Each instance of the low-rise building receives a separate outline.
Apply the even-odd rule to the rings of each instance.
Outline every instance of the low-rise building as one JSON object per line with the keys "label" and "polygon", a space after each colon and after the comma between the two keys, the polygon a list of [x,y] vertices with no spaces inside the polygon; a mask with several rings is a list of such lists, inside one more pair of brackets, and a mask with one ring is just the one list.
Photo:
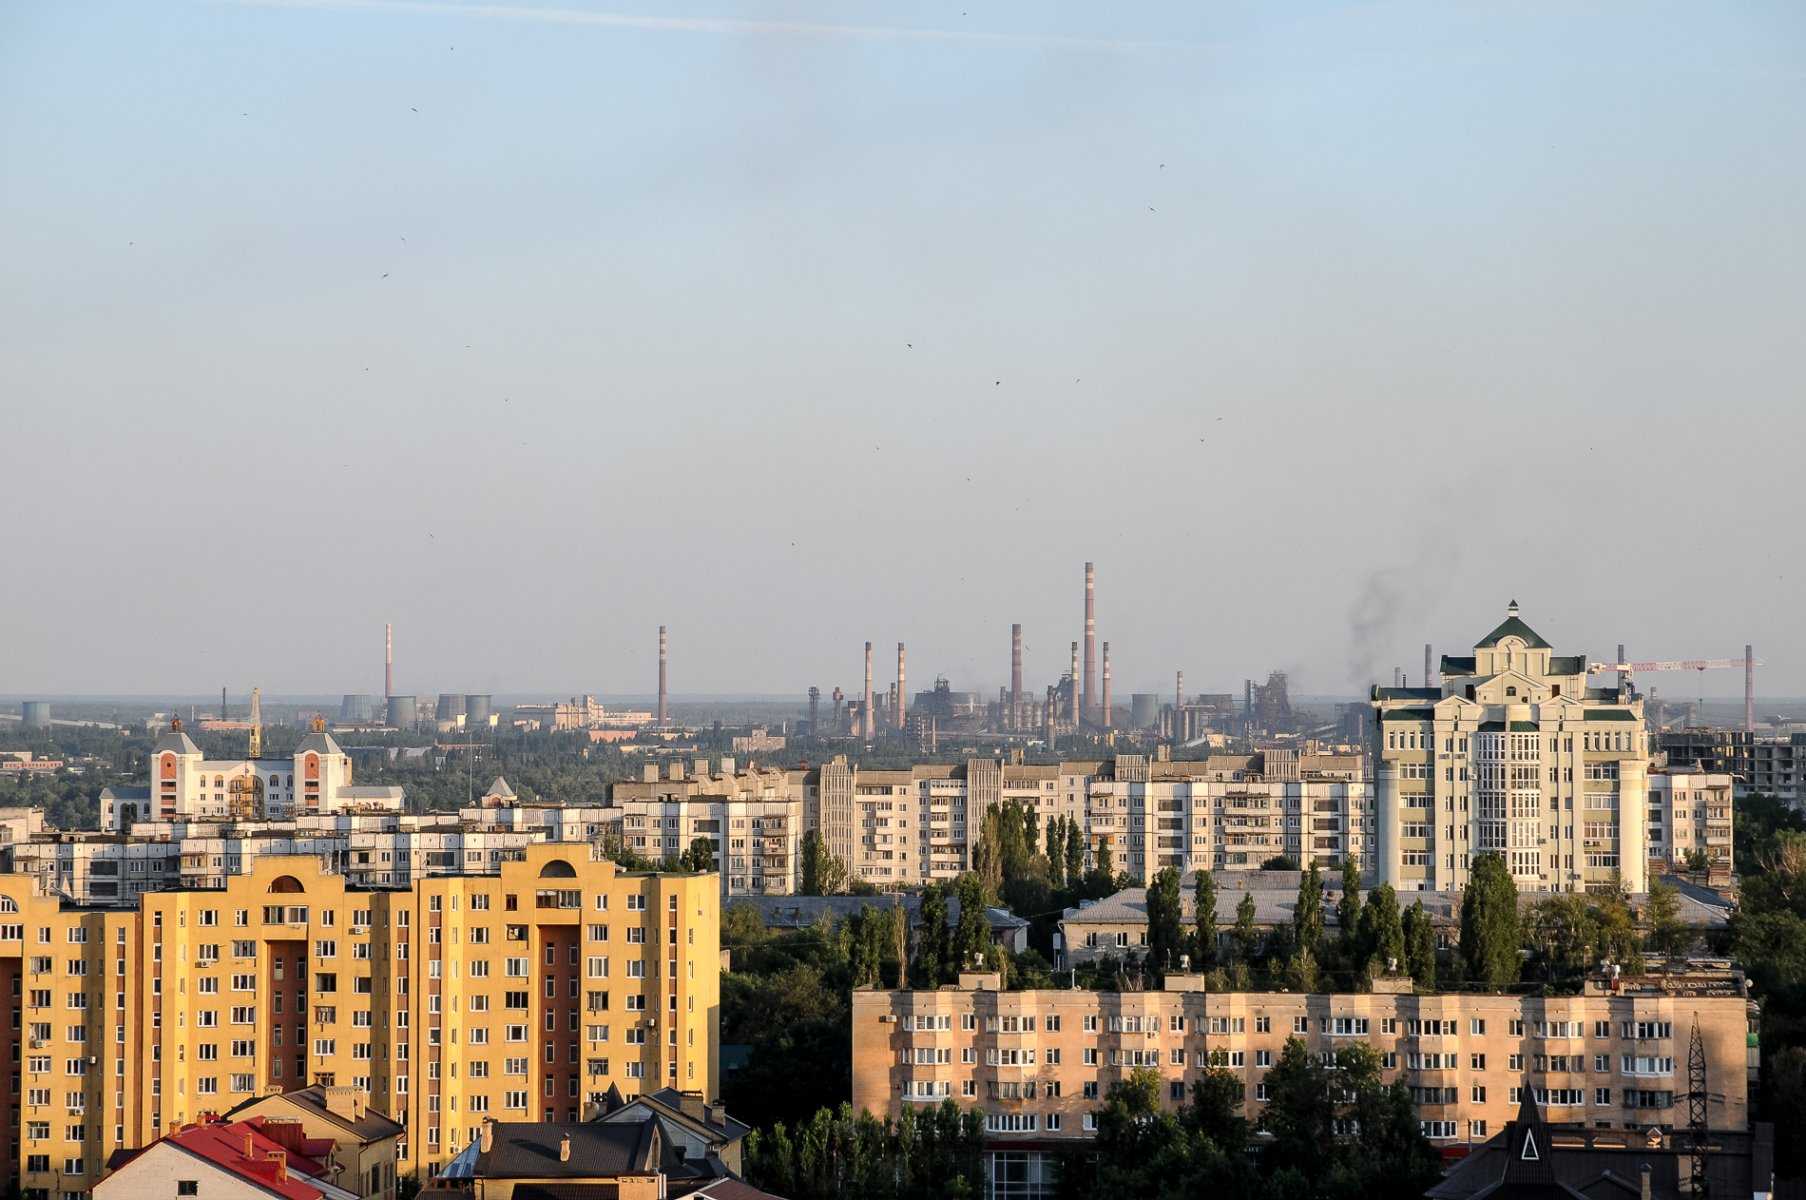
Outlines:
{"label": "low-rise building", "polygon": [[1632,979],[1591,979],[1582,995],[1543,997],[1470,993],[1411,994],[1408,980],[1381,979],[1370,994],[1208,993],[1199,976],[1168,976],[1164,990],[1129,993],[1065,990],[1000,991],[996,974],[965,973],[957,985],[926,991],[858,989],[853,996],[853,1105],[875,1115],[896,1117],[907,1107],[952,1101],[983,1112],[993,1175],[1046,1180],[1049,1159],[1093,1134],[1094,1113],[1110,1086],[1140,1067],[1158,1072],[1166,1105],[1179,1107],[1193,1082],[1215,1066],[1231,1071],[1244,1084],[1245,1116],[1258,1121],[1266,1101],[1265,1076],[1292,1037],[1316,1055],[1364,1042],[1380,1056],[1385,1079],[1408,1083],[1425,1134],[1438,1145],[1484,1142],[1514,1116],[1526,1085],[1552,1115],[1598,1128],[1633,1130],[1686,1125],[1688,1038],[1697,1021],[1713,1091],[1725,1099],[1712,1110],[1713,1127],[1741,1129],[1747,1126],[1759,1015],[1740,974],[1726,967],[1697,967]]}
{"label": "low-rise building", "polygon": [[249,1099],[231,1110],[226,1116],[243,1121],[257,1120],[271,1126],[294,1125],[313,1145],[322,1146],[329,1179],[366,1200],[395,1200],[398,1183],[397,1163],[404,1127],[369,1104],[369,1097],[362,1089],[347,1085],[315,1086]]}
{"label": "low-rise building", "polygon": [[[296,1136],[294,1129],[270,1127],[259,1119],[236,1121],[208,1120],[183,1126],[139,1149],[114,1155],[110,1173],[91,1188],[93,1200],[139,1200],[146,1197],[201,1197],[216,1200],[359,1200],[359,1193],[330,1181],[331,1163],[322,1155],[331,1149]],[[28,1160],[24,1170],[35,1175],[34,1164]]]}

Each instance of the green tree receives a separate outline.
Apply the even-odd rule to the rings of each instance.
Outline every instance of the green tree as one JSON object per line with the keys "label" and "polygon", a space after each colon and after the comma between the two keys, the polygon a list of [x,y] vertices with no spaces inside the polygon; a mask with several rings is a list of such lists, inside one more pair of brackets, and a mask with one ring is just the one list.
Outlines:
{"label": "green tree", "polygon": [[1145,890],[1148,924],[1148,959],[1150,967],[1157,975],[1176,967],[1183,940],[1181,888],[1177,868],[1165,867],[1156,873],[1151,885]]}
{"label": "green tree", "polygon": [[944,885],[930,885],[923,891],[921,907],[922,932],[917,946],[916,979],[918,987],[933,988],[954,979],[950,973],[953,957],[946,891]]}
{"label": "green tree", "polygon": [[1250,965],[1255,959],[1260,943],[1260,935],[1256,924],[1257,906],[1251,893],[1245,893],[1238,904],[1236,920],[1232,932],[1237,964]]}
{"label": "green tree", "polygon": [[1313,858],[1300,878],[1293,918],[1293,933],[1296,946],[1309,949],[1314,957],[1321,953],[1324,925],[1322,906],[1322,881],[1318,865]]}
{"label": "green tree", "polygon": [[706,873],[715,870],[715,858],[714,841],[706,837],[696,837],[680,857],[680,870],[693,873]]}
{"label": "green tree", "polygon": [[800,891],[802,895],[817,896],[836,894],[845,888],[847,873],[844,864],[831,853],[818,830],[809,830],[803,836],[800,849],[802,872]]}
{"label": "green tree", "polygon": [[1583,976],[1591,964],[1597,933],[1597,922],[1583,894],[1563,893],[1542,899],[1531,907],[1524,925],[1525,946],[1531,950],[1533,963],[1543,978],[1553,983],[1572,982]]}
{"label": "green tree", "polygon": [[1045,841],[1050,872],[1050,880],[1054,887],[1063,887],[1067,883],[1063,817],[1055,816],[1048,819]]}
{"label": "green tree", "polygon": [[1404,930],[1396,893],[1389,883],[1382,883],[1368,895],[1359,920],[1361,944],[1368,955],[1379,961],[1380,969],[1388,971],[1406,970],[1408,966]]}
{"label": "green tree", "polygon": [[1199,869],[1194,872],[1194,915],[1195,931],[1194,968],[1200,971],[1208,970],[1217,964],[1216,884],[1208,869]]}
{"label": "green tree", "polygon": [[1405,945],[1405,962],[1407,970],[1417,987],[1426,990],[1435,989],[1437,982],[1437,966],[1436,939],[1431,920],[1420,898],[1403,914],[1402,929]]}
{"label": "green tree", "polygon": [[1692,940],[1691,933],[1680,919],[1679,891],[1674,886],[1658,879],[1651,883],[1643,917],[1647,926],[1650,949],[1666,957],[1674,957],[1683,953]]}
{"label": "green tree", "polygon": [[1065,861],[1065,875],[1069,887],[1075,885],[1084,874],[1084,841],[1077,820],[1069,817],[1066,823]]}
{"label": "green tree", "polygon": [[1344,963],[1357,968],[1373,951],[1372,945],[1363,938],[1360,926],[1362,903],[1360,887],[1360,865],[1357,857],[1351,853],[1344,857],[1341,869],[1341,894],[1337,902],[1338,942]]}
{"label": "green tree", "polygon": [[1460,951],[1468,980],[1497,988],[1515,982],[1519,976],[1521,935],[1516,888],[1501,854],[1488,852],[1476,858],[1463,895],[1460,922]]}
{"label": "green tree", "polygon": [[976,873],[968,872],[960,876],[956,886],[959,910],[952,948],[952,972],[976,969],[979,955],[983,955],[988,969],[997,969],[997,957],[992,951],[992,941],[986,915],[987,904],[983,885]]}

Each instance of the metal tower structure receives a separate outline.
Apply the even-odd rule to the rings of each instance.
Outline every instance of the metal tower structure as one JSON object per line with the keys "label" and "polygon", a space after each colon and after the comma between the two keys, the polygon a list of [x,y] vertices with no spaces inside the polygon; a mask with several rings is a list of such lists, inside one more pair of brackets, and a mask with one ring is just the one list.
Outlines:
{"label": "metal tower structure", "polygon": [[1703,1198],[1709,1196],[1709,1180],[1706,1172],[1708,1099],[1706,1058],[1697,1013],[1695,1013],[1692,1026],[1688,1060],[1688,1119],[1691,1156],[1690,1172],[1694,1197]]}

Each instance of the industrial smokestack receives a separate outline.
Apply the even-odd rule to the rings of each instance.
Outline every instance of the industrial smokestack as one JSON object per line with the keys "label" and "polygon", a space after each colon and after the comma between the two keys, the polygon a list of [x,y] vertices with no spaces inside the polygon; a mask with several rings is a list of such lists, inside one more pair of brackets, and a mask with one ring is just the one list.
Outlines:
{"label": "industrial smokestack", "polygon": [[896,728],[900,731],[905,728],[907,704],[906,696],[905,645],[902,641],[897,646],[897,698],[895,706]]}
{"label": "industrial smokestack", "polygon": [[662,726],[668,723],[668,639],[666,626],[660,625],[658,629],[658,676],[657,723]]}
{"label": "industrial smokestack", "polygon": [[1184,706],[1183,678],[1183,671],[1179,669],[1176,673],[1175,696],[1175,713]]}
{"label": "industrial smokestack", "polygon": [[1069,716],[1075,730],[1079,727],[1081,718],[1080,680],[1079,675],[1079,642],[1071,642],[1071,661],[1069,671],[1071,685],[1069,691]]}
{"label": "industrial smokestack", "polygon": [[1043,733],[1044,739],[1049,749],[1053,749],[1055,742],[1056,714],[1056,689],[1049,685],[1043,707]]}
{"label": "industrial smokestack", "polygon": [[873,687],[873,644],[868,640],[864,645],[864,703],[861,720],[861,736],[868,741],[874,736]]}
{"label": "industrial smokestack", "polygon": [[385,623],[385,683],[384,692],[385,698],[393,695],[393,685],[392,668],[393,664],[392,641],[392,623]]}
{"label": "industrial smokestack", "polygon": [[1022,642],[1022,627],[1019,622],[1011,626],[1011,663],[1010,710],[1005,727],[1012,729],[1016,728],[1018,722],[1022,697],[1022,679],[1023,665]]}
{"label": "industrial smokestack", "polygon": [[1097,656],[1096,651],[1095,580],[1094,563],[1086,562],[1084,572],[1085,583],[1084,602],[1084,660],[1083,687],[1080,712],[1087,719],[1095,719],[1097,702],[1096,679]]}
{"label": "industrial smokestack", "polygon": [[1422,687],[1427,688],[1434,686],[1432,682],[1432,646],[1427,642],[1424,646],[1424,663],[1422,681]]}
{"label": "industrial smokestack", "polygon": [[1102,674],[1100,711],[1099,718],[1101,726],[1107,729],[1112,725],[1111,702],[1111,685],[1110,644],[1105,640],[1102,644]]}
{"label": "industrial smokestack", "polygon": [[1753,646],[1746,643],[1744,657],[1745,683],[1744,729],[1748,732],[1754,732],[1755,719],[1754,674]]}
{"label": "industrial smokestack", "polygon": [[222,685],[221,694],[220,719],[223,723],[228,717],[227,700],[227,688]]}
{"label": "industrial smokestack", "polygon": [[819,724],[819,704],[821,693],[818,686],[811,686],[808,691],[810,732],[812,736],[821,736],[821,730]]}

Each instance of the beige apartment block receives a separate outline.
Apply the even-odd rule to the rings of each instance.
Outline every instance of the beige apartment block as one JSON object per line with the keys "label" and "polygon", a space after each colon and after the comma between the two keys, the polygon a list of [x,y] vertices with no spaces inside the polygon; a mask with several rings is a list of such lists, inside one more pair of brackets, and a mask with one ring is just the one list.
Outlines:
{"label": "beige apartment block", "polygon": [[723,759],[720,771],[711,771],[704,759],[687,771],[681,762],[668,764],[662,775],[657,764],[647,764],[643,778],[612,785],[610,818],[618,822],[624,848],[653,861],[683,854],[698,837],[711,841],[723,896],[794,894],[800,883],[801,842],[806,826],[806,781],[803,771],[753,767],[736,771],[733,759]]}
{"label": "beige apartment block", "polygon": [[587,845],[539,843],[489,875],[431,877],[403,889],[361,890],[309,857],[263,856],[218,889],[146,893],[135,910],[71,908],[26,875],[0,875],[0,995],[15,1005],[14,1022],[0,1022],[0,1052],[24,1069],[25,1088],[16,1098],[0,1089],[0,1136],[23,1167],[22,1185],[72,1195],[91,1188],[113,1150],[144,1145],[173,1126],[266,1094],[313,1085],[356,1088],[407,1127],[402,1172],[442,1163],[468,1143],[484,1117],[573,1121],[613,1084],[629,1095],[670,1086],[718,1096],[719,888],[713,875],[624,874]]}
{"label": "beige apartment block", "polygon": [[1033,1161],[1094,1133],[1093,1114],[1111,1085],[1142,1066],[1160,1073],[1166,1105],[1177,1108],[1205,1070],[1222,1066],[1245,1085],[1245,1116],[1258,1122],[1265,1106],[1265,1076],[1293,1036],[1322,1056],[1359,1041],[1380,1054],[1385,1078],[1409,1086],[1426,1136],[1439,1145],[1483,1141],[1513,1117],[1524,1085],[1531,1086],[1550,1120],[1614,1129],[1685,1126],[1689,1037],[1696,1020],[1703,1038],[1710,1090],[1725,1100],[1712,1106],[1712,1126],[1739,1130],[1747,1124],[1758,1014],[1739,973],[1713,967],[1635,980],[1591,982],[1583,995],[1551,997],[1469,994],[1410,994],[1408,981],[1385,981],[1368,994],[1209,993],[1198,976],[1170,976],[1164,990],[1134,993],[1063,990],[999,991],[995,974],[966,973],[957,985],[930,991],[858,990],[853,997],[853,1105],[880,1117],[949,1100],[983,1112],[990,1153],[1016,1156],[1012,1172],[1044,1179],[1044,1164]]}
{"label": "beige apartment block", "polygon": [[1439,686],[1373,688],[1371,756],[1376,766],[1376,860],[1380,879],[1401,891],[1457,889],[1465,885],[1472,859],[1488,851],[1501,854],[1521,891],[1599,891],[1621,882],[1632,893],[1647,890],[1650,751],[1640,699],[1625,685],[1591,688],[1585,656],[1561,656],[1519,617],[1514,601],[1505,620],[1476,644],[1472,657],[1443,656]]}
{"label": "beige apartment block", "polygon": [[1679,767],[1656,768],[1649,776],[1648,847],[1651,879],[1662,873],[1683,872],[1688,856],[1697,849],[1704,852],[1707,859],[1707,882],[1713,886],[1727,886],[1732,880],[1733,799],[1736,783],[1734,775]]}

